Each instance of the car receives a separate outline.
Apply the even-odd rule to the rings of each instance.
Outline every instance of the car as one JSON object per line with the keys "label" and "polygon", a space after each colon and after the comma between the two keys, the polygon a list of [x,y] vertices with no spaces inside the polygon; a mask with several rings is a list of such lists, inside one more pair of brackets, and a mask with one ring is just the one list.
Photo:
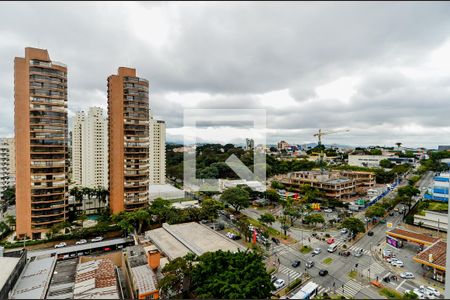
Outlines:
{"label": "car", "polygon": [[276,281],[278,279],[275,275],[271,275],[271,281],[272,283]]}
{"label": "car", "polygon": [[357,249],[354,253],[354,255],[355,257],[359,257],[363,255],[363,249],[359,248],[361,249]]}
{"label": "car", "polygon": [[368,236],[373,236],[375,234],[371,231],[369,231],[368,234]]}
{"label": "car", "polygon": [[307,261],[305,265],[308,269],[313,267],[315,263],[313,263],[315,262],[310,260],[308,261]]}
{"label": "car", "polygon": [[401,278],[408,279],[414,279],[415,277],[413,273],[411,272],[402,272],[400,275]]}
{"label": "car", "polygon": [[391,257],[392,255],[392,251],[389,249],[384,249],[383,252],[383,257]]}
{"label": "car", "polygon": [[280,242],[277,238],[273,237],[272,236],[272,241],[277,245],[281,244],[280,243]]}
{"label": "car", "polygon": [[201,220],[200,223],[202,224],[206,224],[210,221],[206,220]]}
{"label": "car", "polygon": [[285,281],[282,279],[278,279],[273,283],[276,289],[280,289],[281,288],[285,285]]}
{"label": "car", "polygon": [[319,271],[319,275],[322,276],[326,276],[328,273],[328,271],[324,269],[322,269]]}
{"label": "car", "polygon": [[79,245],[86,244],[87,242],[87,240],[83,239],[82,239],[78,241],[74,244]]}
{"label": "car", "polygon": [[54,247],[56,248],[60,248],[65,247],[68,245],[64,242],[60,242],[62,243],[56,244]]}
{"label": "car", "polygon": [[403,262],[399,260],[394,260],[396,261],[392,261],[391,264],[392,265],[396,267],[403,267],[404,265],[404,263]]}
{"label": "car", "polygon": [[365,217],[364,221],[367,223],[371,221],[372,221],[372,219],[367,217]]}
{"label": "car", "polygon": [[394,216],[395,214],[395,213],[391,211],[389,214],[389,216]]}
{"label": "car", "polygon": [[99,236],[98,237],[94,237],[96,238],[91,239],[91,242],[99,242],[103,240],[103,237]]}
{"label": "car", "polygon": [[336,241],[335,240],[334,238],[330,238],[328,239],[327,240],[327,244],[332,244]]}
{"label": "car", "polygon": [[322,210],[326,213],[332,213],[333,211],[334,210],[327,208],[329,209],[326,209]]}
{"label": "car", "polygon": [[385,224],[387,222],[385,221],[387,220],[384,219],[380,220],[381,225],[382,224]]}
{"label": "car", "polygon": [[342,256],[347,257],[351,255],[352,254],[348,251],[343,251],[339,252],[339,255]]}
{"label": "car", "polygon": [[312,253],[314,257],[314,255],[317,255],[321,253],[321,248],[315,248]]}
{"label": "car", "polygon": [[346,234],[348,231],[348,229],[346,228],[342,228],[340,232],[342,234]]}
{"label": "car", "polygon": [[111,251],[111,248],[110,247],[106,247],[102,250],[107,251]]}
{"label": "car", "polygon": [[434,288],[429,286],[425,287],[424,286],[420,286],[419,289],[421,292],[428,296],[430,295],[438,297],[440,297],[441,294],[440,293],[437,289]]}
{"label": "car", "polygon": [[299,267],[301,263],[299,260],[295,260],[292,264],[292,267]]}

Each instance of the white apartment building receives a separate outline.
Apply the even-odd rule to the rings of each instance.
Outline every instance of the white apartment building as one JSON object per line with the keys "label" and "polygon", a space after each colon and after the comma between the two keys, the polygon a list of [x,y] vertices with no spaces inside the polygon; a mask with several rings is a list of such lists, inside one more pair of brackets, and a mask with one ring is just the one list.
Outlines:
{"label": "white apartment building", "polygon": [[150,161],[150,177],[150,185],[165,184],[166,170],[166,139],[165,135],[166,131],[166,126],[164,121],[152,119],[151,117],[150,122],[150,135],[149,155]]}
{"label": "white apartment building", "polygon": [[394,158],[398,158],[398,156],[392,156],[394,155],[389,156],[385,155],[355,155],[349,154],[348,157],[348,165],[352,166],[365,167],[373,168],[380,167],[380,161],[385,159]]}
{"label": "white apartment building", "polygon": [[2,195],[2,193],[6,188],[15,184],[15,147],[14,138],[4,138],[0,140],[0,198]]}
{"label": "white apartment building", "polygon": [[72,153],[73,181],[78,185],[92,188],[99,187],[108,188],[108,155],[107,122],[102,108],[98,107],[90,107],[87,113],[81,112],[77,113],[73,120],[72,143]]}

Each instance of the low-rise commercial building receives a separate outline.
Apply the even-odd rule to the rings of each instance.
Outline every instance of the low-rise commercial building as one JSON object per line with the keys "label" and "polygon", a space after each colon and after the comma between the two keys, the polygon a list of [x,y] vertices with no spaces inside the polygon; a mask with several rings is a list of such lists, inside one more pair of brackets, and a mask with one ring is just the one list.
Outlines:
{"label": "low-rise commercial building", "polygon": [[371,155],[349,154],[348,157],[348,164],[351,166],[365,167],[374,168],[380,167],[380,161],[394,156],[376,155]]}
{"label": "low-rise commercial building", "polygon": [[420,264],[428,266],[431,268],[431,272],[430,276],[431,278],[440,282],[445,282],[446,264],[446,257],[447,243],[439,240],[428,247],[413,258],[413,260]]}
{"label": "low-rise commercial building", "polygon": [[0,247],[0,263],[1,267],[0,278],[0,299],[6,299],[10,298],[9,293],[15,285],[18,279],[26,264],[26,251],[19,251],[18,255],[8,256],[3,256],[3,247]]}

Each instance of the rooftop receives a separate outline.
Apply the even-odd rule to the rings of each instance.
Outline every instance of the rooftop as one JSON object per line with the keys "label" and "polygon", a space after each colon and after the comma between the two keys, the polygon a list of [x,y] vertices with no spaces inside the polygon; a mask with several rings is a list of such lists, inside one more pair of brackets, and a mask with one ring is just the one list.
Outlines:
{"label": "rooftop", "polygon": [[99,259],[78,264],[75,280],[74,295],[74,299],[119,299],[119,295],[117,285],[117,278],[114,264],[108,259]]}
{"label": "rooftop", "polygon": [[195,222],[191,222],[174,225],[171,225],[164,223],[162,228],[151,230],[146,232],[146,236],[165,254],[172,260],[178,257],[182,257],[188,253],[193,253],[199,255],[208,252],[213,252],[219,250],[236,252],[239,250],[245,250],[242,246],[234,241],[229,239],[206,226],[200,224]]}
{"label": "rooftop", "polygon": [[15,268],[20,259],[21,258],[11,257],[0,257],[0,265],[2,266],[2,270],[0,273],[0,290],[1,290],[11,274]]}
{"label": "rooftop", "polygon": [[439,238],[435,238],[431,236],[401,229],[397,228],[387,232],[388,235],[397,236],[399,236],[407,239],[408,240],[415,240],[419,241],[424,242],[427,244],[432,244],[439,240]]}
{"label": "rooftop", "polygon": [[148,265],[139,265],[141,266],[133,267],[131,268],[131,272],[135,283],[135,287],[137,287],[139,291],[139,294],[142,294],[155,291],[156,290],[157,282],[156,277],[154,273],[150,268]]}
{"label": "rooftop", "polygon": [[28,262],[20,276],[11,294],[11,299],[41,299],[46,297],[47,288],[51,278],[56,261],[56,257],[46,257],[44,258],[33,258]]}
{"label": "rooftop", "polygon": [[446,251],[447,243],[442,241],[438,241],[427,248],[414,257],[414,260],[420,262],[418,263],[423,263],[431,265],[438,269],[445,270],[446,266]]}

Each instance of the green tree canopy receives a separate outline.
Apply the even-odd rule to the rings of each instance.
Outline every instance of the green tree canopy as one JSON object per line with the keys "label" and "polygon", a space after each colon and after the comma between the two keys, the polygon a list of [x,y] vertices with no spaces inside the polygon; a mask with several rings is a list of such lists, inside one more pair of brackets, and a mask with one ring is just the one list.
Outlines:
{"label": "green tree canopy", "polygon": [[381,166],[379,167],[387,168],[391,168],[393,167],[393,163],[389,160],[388,159],[384,159],[382,160],[381,160],[379,164]]}
{"label": "green tree canopy", "polygon": [[215,200],[211,198],[206,198],[208,199],[203,200],[201,204],[201,211],[202,217],[206,218],[211,221],[217,218],[218,216],[218,211],[222,209],[223,209],[224,205],[219,201]]}
{"label": "green tree canopy", "polygon": [[263,223],[266,224],[270,225],[271,224],[276,220],[274,216],[273,215],[269,213],[265,213],[260,216],[258,220]]}
{"label": "green tree canopy", "polygon": [[274,189],[283,189],[285,188],[283,184],[277,181],[272,181],[271,183],[271,187]]}
{"label": "green tree canopy", "polygon": [[344,220],[341,225],[341,228],[346,228],[355,233],[361,232],[365,232],[365,227],[364,223],[360,219],[352,217],[344,219]]}
{"label": "green tree canopy", "polygon": [[248,192],[244,189],[240,187],[232,187],[234,188],[229,188],[225,190],[222,194],[220,198],[221,200],[229,205],[234,208],[236,212],[238,212],[244,208],[246,208],[250,206],[250,201]]}
{"label": "green tree canopy", "polygon": [[315,213],[307,215],[304,219],[306,223],[316,225],[318,223],[325,223],[325,219],[324,218],[321,214],[317,213]]}
{"label": "green tree canopy", "polygon": [[384,216],[385,212],[385,209],[381,204],[377,203],[373,205],[366,209],[365,216],[370,218],[375,217],[380,217]]}
{"label": "green tree canopy", "polygon": [[265,191],[265,195],[267,198],[268,199],[273,202],[279,202],[281,198],[277,191],[274,189],[268,189]]}

